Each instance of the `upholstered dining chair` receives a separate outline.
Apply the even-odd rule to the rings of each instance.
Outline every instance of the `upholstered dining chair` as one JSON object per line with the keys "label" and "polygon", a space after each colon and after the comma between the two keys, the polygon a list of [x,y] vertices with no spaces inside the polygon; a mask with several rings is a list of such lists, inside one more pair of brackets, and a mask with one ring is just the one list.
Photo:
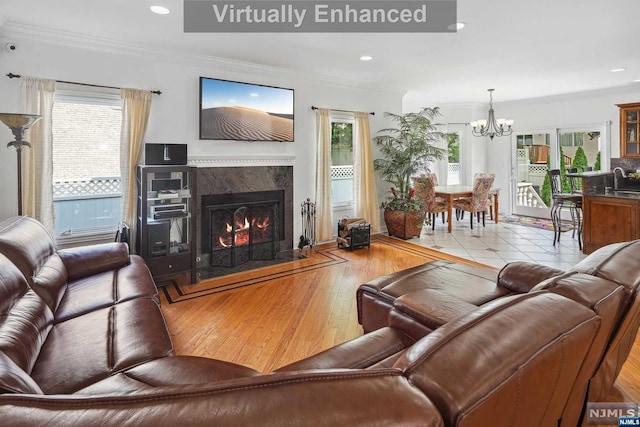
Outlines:
{"label": "upholstered dining chair", "polygon": [[448,208],[446,200],[435,196],[435,187],[437,184],[437,176],[434,174],[427,174],[424,176],[412,178],[416,192],[414,197],[417,197],[424,201],[426,209],[426,215],[428,215],[432,226],[433,231],[435,228],[435,223],[437,213],[442,213],[442,219],[444,223],[444,214]]}
{"label": "upholstered dining chair", "polygon": [[485,216],[488,203],[490,196],[490,191],[495,178],[495,174],[477,174],[474,178],[473,188],[471,197],[461,198],[454,200],[452,208],[464,212],[469,212],[471,229],[473,229],[473,217],[482,214],[482,225],[485,226]]}
{"label": "upholstered dining chair", "polygon": [[554,229],[554,238],[553,245],[560,241],[561,229],[561,213],[563,208],[568,208],[571,214],[573,229],[572,237],[574,238],[577,230],[579,249],[582,249],[581,237],[582,225],[582,194],[563,193],[562,188],[561,173],[559,169],[552,169],[547,172],[550,179],[551,195],[551,218]]}

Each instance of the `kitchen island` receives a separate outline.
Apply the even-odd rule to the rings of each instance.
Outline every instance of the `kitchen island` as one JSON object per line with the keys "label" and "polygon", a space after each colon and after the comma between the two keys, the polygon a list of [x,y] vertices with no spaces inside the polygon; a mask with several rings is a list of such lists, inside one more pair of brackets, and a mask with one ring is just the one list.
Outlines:
{"label": "kitchen island", "polygon": [[613,243],[640,239],[640,183],[635,183],[627,179],[620,178],[619,189],[614,191],[614,176],[612,172],[604,172],[597,171],[566,175],[582,178],[583,198],[583,226],[582,230],[583,240],[583,253],[588,254],[603,246]]}

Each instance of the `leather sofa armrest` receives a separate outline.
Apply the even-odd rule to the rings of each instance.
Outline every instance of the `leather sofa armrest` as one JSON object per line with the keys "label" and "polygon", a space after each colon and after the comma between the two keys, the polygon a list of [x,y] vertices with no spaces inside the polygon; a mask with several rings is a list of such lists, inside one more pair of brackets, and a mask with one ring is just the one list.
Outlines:
{"label": "leather sofa armrest", "polygon": [[106,243],[62,250],[58,252],[68,272],[68,279],[71,281],[123,267],[130,263],[128,246],[124,243]]}
{"label": "leather sofa armrest", "polygon": [[390,357],[395,355],[415,343],[414,339],[393,328],[384,327],[351,340],[304,359],[282,367],[273,372],[286,372],[316,369],[365,369]]}
{"label": "leather sofa armrest", "polygon": [[508,289],[517,294],[528,293],[535,286],[539,283],[545,280],[565,273],[565,271],[543,265],[527,262],[520,261],[509,263],[502,268],[498,275],[497,284]]}
{"label": "leather sofa armrest", "polygon": [[381,425],[418,425],[426,427],[440,427],[444,425],[442,417],[434,403],[418,389],[410,384],[399,369],[381,369],[374,371],[344,370],[325,370],[267,375],[196,385],[155,388],[149,391],[132,394],[97,396],[56,395],[50,396],[18,395],[0,395],[0,403],[4,425],[66,425],[90,426],[95,425],[120,427],[126,425],[139,424],[158,426],[189,426],[202,425],[222,427],[255,426],[311,425],[317,427]]}

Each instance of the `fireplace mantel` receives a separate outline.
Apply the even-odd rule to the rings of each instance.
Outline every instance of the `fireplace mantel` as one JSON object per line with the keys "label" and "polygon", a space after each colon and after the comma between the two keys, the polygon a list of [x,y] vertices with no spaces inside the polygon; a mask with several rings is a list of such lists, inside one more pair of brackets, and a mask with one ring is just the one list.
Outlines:
{"label": "fireplace mantel", "polygon": [[262,156],[250,155],[237,155],[235,156],[191,156],[188,161],[189,165],[199,168],[220,167],[240,167],[263,166],[293,166],[296,157],[292,155]]}

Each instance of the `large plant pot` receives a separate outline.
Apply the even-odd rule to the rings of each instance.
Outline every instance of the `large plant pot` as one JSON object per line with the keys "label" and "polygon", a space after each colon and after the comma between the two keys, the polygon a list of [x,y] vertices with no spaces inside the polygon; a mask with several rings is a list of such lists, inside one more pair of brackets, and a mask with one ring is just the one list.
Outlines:
{"label": "large plant pot", "polygon": [[384,212],[384,216],[385,222],[389,235],[401,238],[406,240],[415,237],[419,237],[421,232],[425,215],[425,210],[407,212],[399,210],[394,210],[386,209]]}

